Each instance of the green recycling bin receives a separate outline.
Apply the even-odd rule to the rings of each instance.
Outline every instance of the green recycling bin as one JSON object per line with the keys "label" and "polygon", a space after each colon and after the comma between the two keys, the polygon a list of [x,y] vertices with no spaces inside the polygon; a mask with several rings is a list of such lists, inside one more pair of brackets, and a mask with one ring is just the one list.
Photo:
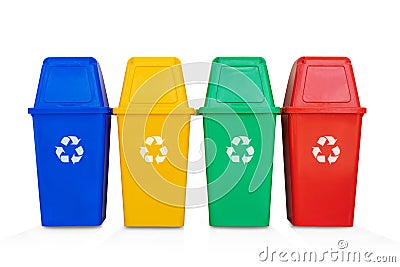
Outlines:
{"label": "green recycling bin", "polygon": [[276,120],[276,115],[280,113],[280,109],[274,105],[266,63],[264,59],[259,57],[219,57],[213,60],[205,104],[197,113],[203,115],[204,134],[209,213],[209,222],[211,226],[268,226],[270,215],[271,184]]}

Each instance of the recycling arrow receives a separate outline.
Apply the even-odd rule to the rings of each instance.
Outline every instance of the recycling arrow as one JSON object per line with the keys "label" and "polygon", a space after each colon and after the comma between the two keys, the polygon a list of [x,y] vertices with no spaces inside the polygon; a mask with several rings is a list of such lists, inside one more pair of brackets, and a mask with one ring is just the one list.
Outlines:
{"label": "recycling arrow", "polygon": [[320,146],[324,146],[327,139],[324,137],[320,137],[317,142]]}
{"label": "recycling arrow", "polygon": [[314,157],[317,158],[318,154],[321,153],[321,149],[318,147],[312,147],[313,149],[312,154],[313,152]]}
{"label": "recycling arrow", "polygon": [[164,161],[166,157],[165,156],[161,156],[158,154],[157,153],[156,159],[156,163],[159,164],[159,163]]}
{"label": "recycling arrow", "polygon": [[336,142],[338,140],[331,136],[326,136],[324,137],[328,140],[328,144],[330,145],[334,145]]}
{"label": "recycling arrow", "polygon": [[251,146],[246,149],[246,150],[249,155],[253,155],[254,153],[254,148]]}
{"label": "recycling arrow", "polygon": [[68,136],[71,140],[72,141],[72,145],[77,145],[80,141],[80,139],[75,136]]}
{"label": "recycling arrow", "polygon": [[61,158],[62,153],[65,153],[64,149],[61,147],[57,147],[56,145],[56,154],[58,158]]}
{"label": "recycling arrow", "polygon": [[149,138],[146,138],[145,143],[146,144],[150,146],[153,144],[154,140],[155,139],[151,137],[147,137]]}
{"label": "recycling arrow", "polygon": [[[231,146],[227,147],[226,153],[232,162],[237,163],[241,161],[245,164],[250,162],[252,159],[255,152],[254,147],[250,145],[251,139],[246,136],[235,136],[231,141]],[[240,143],[242,146],[246,146],[248,147],[244,150],[245,152],[242,156],[236,155],[236,151],[234,147],[238,147]]]}
{"label": "recycling arrow", "polygon": [[[146,162],[150,163],[154,162],[154,158],[157,164],[164,162],[166,158],[168,153],[168,149],[167,147],[163,145],[164,141],[160,136],[150,136],[145,139],[145,146],[141,147],[140,148],[139,152],[142,157],[145,161]],[[149,150],[146,146],[150,147],[154,145],[158,146],[162,146],[159,148],[158,153],[155,155],[151,155],[149,154]]]}
{"label": "recycling arrow", "polygon": [[242,141],[242,145],[249,145],[250,141],[251,143],[251,139],[250,139],[246,136],[240,136],[240,138]]}
{"label": "recycling arrow", "polygon": [[319,155],[321,156],[317,156],[317,161],[321,163],[324,163],[326,160],[324,155]]}
{"label": "recycling arrow", "polygon": [[[78,137],[74,136],[64,136],[60,141],[60,142],[62,146],[55,146],[56,150],[55,149],[55,153],[59,160],[63,163],[67,163],[71,162],[74,165],[80,161],[84,153],[84,149],[82,145],[78,146],[81,140]],[[72,155],[66,155],[66,153],[64,147],[68,147],[66,146],[71,146],[75,147],[74,152]]]}
{"label": "recycling arrow", "polygon": [[233,147],[227,147],[227,151],[226,152],[229,157],[231,157],[234,152],[235,154],[235,151]]}
{"label": "recycling arrow", "polygon": [[240,156],[236,155],[230,157],[232,162],[236,162],[234,163],[240,162]]}
{"label": "recycling arrow", "polygon": [[167,147],[165,146],[164,146],[160,148],[160,151],[162,155],[167,155],[168,151]]}
{"label": "recycling arrow", "polygon": [[[328,135],[324,136],[322,136],[318,138],[317,145],[319,146],[313,146],[312,149],[312,153],[317,162],[322,163],[328,162],[330,166],[331,165],[337,161],[341,152],[341,151],[338,145],[336,145],[337,139],[332,136]],[[327,158],[322,152],[321,148],[325,146],[326,145],[332,147],[331,149],[331,153],[330,153]]]}
{"label": "recycling arrow", "polygon": [[140,153],[143,158],[145,157],[145,155],[150,151],[145,147],[141,147],[140,149]]}
{"label": "recycling arrow", "polygon": [[153,156],[150,155],[146,155],[144,158],[145,161],[148,162],[153,162]]}
{"label": "recycling arrow", "polygon": [[81,157],[82,156],[75,156],[75,153],[71,158],[72,163],[74,164],[80,161]]}
{"label": "recycling arrow", "polygon": [[333,152],[335,156],[339,156],[340,152],[340,148],[337,146],[333,148],[332,147],[332,152]]}
{"label": "recycling arrow", "polygon": [[241,137],[234,137],[231,142],[233,145],[237,146],[239,144],[241,139],[239,138]]}
{"label": "recycling arrow", "polygon": [[63,137],[61,141],[61,145],[62,143],[65,147],[66,146],[69,144],[70,140],[70,138],[68,137]]}
{"label": "recycling arrow", "polygon": [[252,158],[252,156],[249,156],[243,155],[242,160],[245,164],[246,163],[250,162],[250,161]]}
{"label": "recycling arrow", "polygon": [[328,159],[329,164],[331,164],[335,162],[336,162],[336,161],[338,158],[338,156],[334,156],[330,155],[329,154]]}
{"label": "recycling arrow", "polygon": [[69,156],[67,155],[62,155],[64,156],[61,156],[60,160],[62,161],[60,162],[67,163],[69,162]]}
{"label": "recycling arrow", "polygon": [[82,156],[84,152],[83,148],[84,147],[80,146],[79,147],[75,149],[76,153],[80,156]]}

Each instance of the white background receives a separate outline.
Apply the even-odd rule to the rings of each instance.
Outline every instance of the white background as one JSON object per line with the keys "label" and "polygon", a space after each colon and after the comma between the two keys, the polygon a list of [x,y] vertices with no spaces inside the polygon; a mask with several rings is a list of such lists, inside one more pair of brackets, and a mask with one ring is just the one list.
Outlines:
{"label": "white background", "polygon": [[[266,246],[278,250],[335,249],[340,238],[349,242],[349,249],[357,251],[368,250],[383,255],[396,255],[400,262],[399,245],[400,239],[399,220],[400,186],[399,163],[399,76],[400,46],[398,26],[400,22],[397,1],[291,1],[213,1],[209,4],[205,1],[142,1],[128,4],[121,1],[66,1],[62,4],[57,1],[1,1],[0,6],[0,47],[1,139],[0,167],[0,266],[23,266],[29,264],[40,264],[44,266],[82,266],[86,265],[139,266],[160,263],[168,266],[217,264],[230,265],[266,265],[258,260],[258,255]],[[355,226],[351,228],[297,228],[290,226],[286,219],[283,166],[280,122],[277,125],[270,228],[221,229],[208,227],[208,212],[206,207],[187,210],[185,227],[180,229],[127,229],[123,227],[123,219],[116,118],[112,122],[107,218],[102,227],[49,229],[40,227],[40,219],[32,123],[26,109],[33,105],[43,58],[50,56],[93,56],[99,61],[104,75],[110,106],[114,107],[118,105],[127,60],[133,56],[178,56],[183,63],[198,62],[210,62],[215,56],[261,56],[266,59],[276,105],[281,107],[291,66],[299,56],[347,56],[352,60],[361,102],[368,110],[363,121],[355,218]],[[190,158],[195,161],[199,156],[198,149],[202,139],[201,120],[197,119],[192,122]],[[205,185],[205,173],[188,176],[189,187]],[[205,86],[188,88],[188,95],[191,99],[205,96]]]}

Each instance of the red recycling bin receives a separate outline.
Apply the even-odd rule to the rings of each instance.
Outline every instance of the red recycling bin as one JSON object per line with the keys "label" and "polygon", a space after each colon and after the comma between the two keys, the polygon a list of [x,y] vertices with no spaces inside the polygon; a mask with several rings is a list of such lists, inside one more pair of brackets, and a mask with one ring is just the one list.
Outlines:
{"label": "red recycling bin", "polygon": [[351,63],[348,58],[338,57],[305,57],[298,59],[294,64],[289,79],[282,114],[286,193],[288,219],[294,226],[352,226],[353,222],[361,130],[362,118],[366,111],[360,105]]}

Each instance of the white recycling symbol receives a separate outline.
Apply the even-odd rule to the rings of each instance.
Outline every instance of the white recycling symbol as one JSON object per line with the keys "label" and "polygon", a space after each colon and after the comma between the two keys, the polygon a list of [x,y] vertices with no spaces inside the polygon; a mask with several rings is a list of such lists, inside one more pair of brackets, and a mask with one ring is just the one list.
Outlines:
{"label": "white recycling symbol", "polygon": [[[55,146],[56,150],[55,152],[60,161],[64,163],[68,163],[72,162],[74,165],[80,161],[84,153],[83,147],[78,143],[82,140],[75,136],[66,136],[62,138],[60,142],[63,146]],[[65,147],[66,147],[70,145],[75,147],[74,152],[72,156],[65,154],[64,146]]]}
{"label": "white recycling symbol", "polygon": [[[312,149],[312,153],[315,159],[320,163],[326,163],[327,160],[330,165],[336,162],[339,157],[341,151],[338,145],[336,145],[337,139],[336,139],[332,136],[322,136],[318,138],[317,144],[320,146],[313,146]],[[321,147],[325,147],[323,146],[327,145],[331,147],[331,152],[327,158],[325,157],[327,156],[322,154]]]}
{"label": "white recycling symbol", "polygon": [[[231,161],[236,163],[241,161],[240,160],[245,164],[251,161],[253,157],[254,153],[254,147],[250,145],[251,139],[250,139],[246,136],[236,136],[231,140],[231,144],[232,146],[227,147],[227,151],[226,152]],[[244,146],[247,146],[246,150],[245,148],[246,153],[240,157],[240,155],[235,155],[236,151],[234,147],[238,147],[240,143]]]}
{"label": "white recycling symbol", "polygon": [[140,153],[142,157],[145,161],[150,163],[154,162],[154,157],[155,159],[156,163],[158,164],[164,161],[166,158],[168,151],[167,147],[163,145],[164,140],[159,136],[151,136],[146,138],[145,143],[145,144],[149,146],[156,145],[161,146],[156,156],[152,155],[149,154],[149,150],[146,146],[140,147]]}

